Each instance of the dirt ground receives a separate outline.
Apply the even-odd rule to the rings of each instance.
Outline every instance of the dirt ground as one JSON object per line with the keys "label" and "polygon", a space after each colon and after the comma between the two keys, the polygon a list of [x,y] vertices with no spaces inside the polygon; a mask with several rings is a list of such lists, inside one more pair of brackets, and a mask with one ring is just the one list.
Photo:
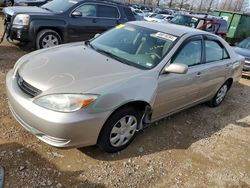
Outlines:
{"label": "dirt ground", "polygon": [[[8,108],[5,90],[5,75],[18,59],[27,52],[5,41],[0,46],[0,165],[6,169],[5,180],[5,187],[9,188],[20,187],[66,187],[138,187],[200,187],[226,187],[230,188],[239,187],[246,188],[250,187],[250,80],[242,79],[239,84],[235,84],[222,105],[217,108],[210,108],[202,104],[172,116],[161,121],[140,133],[132,144],[125,150],[116,154],[103,153],[96,146],[79,149],[60,150],[49,146],[40,141],[25,130],[13,119]],[[0,16],[0,30],[2,31],[2,20]]]}

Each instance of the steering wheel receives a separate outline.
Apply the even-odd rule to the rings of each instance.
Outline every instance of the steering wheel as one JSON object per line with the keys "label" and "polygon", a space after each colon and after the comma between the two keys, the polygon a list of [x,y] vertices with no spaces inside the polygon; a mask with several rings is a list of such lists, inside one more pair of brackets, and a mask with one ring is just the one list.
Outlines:
{"label": "steering wheel", "polygon": [[150,53],[146,53],[150,55],[150,56],[154,61],[157,57],[159,61],[160,59],[161,61],[161,56],[159,55],[155,52],[148,52]]}

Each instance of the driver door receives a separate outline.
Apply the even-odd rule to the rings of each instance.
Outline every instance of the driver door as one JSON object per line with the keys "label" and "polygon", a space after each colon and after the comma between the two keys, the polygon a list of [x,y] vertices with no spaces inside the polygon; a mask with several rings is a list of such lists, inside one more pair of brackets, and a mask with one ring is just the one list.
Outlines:
{"label": "driver door", "polygon": [[81,6],[78,7],[74,12],[76,11],[81,13],[83,15],[75,17],[71,15],[68,28],[69,38],[70,42],[80,41],[83,40],[87,40],[93,38],[96,33],[99,33],[100,29],[100,27],[97,21],[98,20],[97,13],[97,5],[95,4],[86,4],[86,3]]}
{"label": "driver door", "polygon": [[173,113],[182,109],[197,102],[198,101],[199,87],[199,82],[200,72],[203,66],[202,61],[202,40],[201,36],[191,38],[184,42],[184,43],[173,57],[170,63],[179,63],[188,65],[189,68],[187,74],[178,74],[170,73],[162,74],[159,76],[157,92],[153,109],[153,113],[152,118],[153,121],[161,118],[169,114]]}

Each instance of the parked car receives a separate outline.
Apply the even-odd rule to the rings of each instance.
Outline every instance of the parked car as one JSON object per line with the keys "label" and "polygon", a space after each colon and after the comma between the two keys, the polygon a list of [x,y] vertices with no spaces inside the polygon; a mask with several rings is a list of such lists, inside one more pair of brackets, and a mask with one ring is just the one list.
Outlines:
{"label": "parked car", "polygon": [[79,147],[96,144],[108,152],[117,152],[128,146],[136,136],[137,131],[141,130],[157,120],[200,103],[207,102],[212,108],[221,104],[232,84],[240,79],[244,61],[243,57],[236,54],[230,46],[221,38],[215,35],[202,31],[172,24],[164,24],[152,22],[137,21],[119,25],[90,41],[67,44],[33,52],[19,59],[14,67],[7,75],[6,82],[7,92],[10,108],[14,116],[21,125],[44,142],[57,147]]}
{"label": "parked car", "polygon": [[156,22],[167,22],[173,18],[173,16],[171,15],[158,14],[152,17],[145,17],[143,18],[147,21]]}
{"label": "parked car", "polygon": [[147,12],[144,17],[153,17],[157,15],[156,13],[151,12]]}
{"label": "parked car", "polygon": [[36,49],[40,49],[54,46],[59,44],[90,39],[97,33],[101,33],[121,23],[135,20],[135,17],[129,7],[123,4],[108,1],[84,0],[54,0],[40,7],[12,7],[4,8],[5,21],[5,25],[7,28],[7,37],[13,40],[24,42],[31,42]]}
{"label": "parked car", "polygon": [[243,69],[245,71],[250,71],[250,37],[249,37],[245,39],[239,43],[236,43],[236,47],[234,48],[235,52],[245,57],[245,63]]}
{"label": "parked car", "polygon": [[227,21],[220,17],[211,16],[205,15],[201,15],[183,14],[177,14],[171,21],[171,23],[180,25],[184,25],[190,27],[199,29],[218,35],[225,39],[227,35]]}
{"label": "parked car", "polygon": [[142,10],[136,9],[132,9],[133,12],[140,16],[144,17],[145,15],[145,14]]}
{"label": "parked car", "polygon": [[40,6],[46,4],[48,2],[52,0],[14,0],[14,6]]}

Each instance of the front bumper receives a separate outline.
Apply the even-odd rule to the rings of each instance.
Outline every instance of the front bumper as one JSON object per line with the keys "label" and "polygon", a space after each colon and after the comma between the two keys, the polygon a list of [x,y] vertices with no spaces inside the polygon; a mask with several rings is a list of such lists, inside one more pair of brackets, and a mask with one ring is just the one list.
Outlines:
{"label": "front bumper", "polygon": [[76,112],[70,113],[64,113],[52,111],[41,107],[33,103],[33,98],[27,95],[19,88],[17,84],[16,79],[13,75],[13,69],[7,75],[6,80],[7,94],[9,102],[10,109],[12,113],[15,118],[24,128],[37,137],[48,144],[57,147],[65,148],[66,147],[80,147],[84,146],[95,145],[102,127],[111,112],[92,113],[92,115],[83,109]]}
{"label": "front bumper", "polygon": [[19,41],[24,42],[31,42],[30,38],[29,37],[29,28],[27,27],[23,27],[13,26],[7,31],[7,35],[10,39]]}
{"label": "front bumper", "polygon": [[245,63],[243,69],[245,71],[250,71],[250,61],[249,60],[245,60]]}

